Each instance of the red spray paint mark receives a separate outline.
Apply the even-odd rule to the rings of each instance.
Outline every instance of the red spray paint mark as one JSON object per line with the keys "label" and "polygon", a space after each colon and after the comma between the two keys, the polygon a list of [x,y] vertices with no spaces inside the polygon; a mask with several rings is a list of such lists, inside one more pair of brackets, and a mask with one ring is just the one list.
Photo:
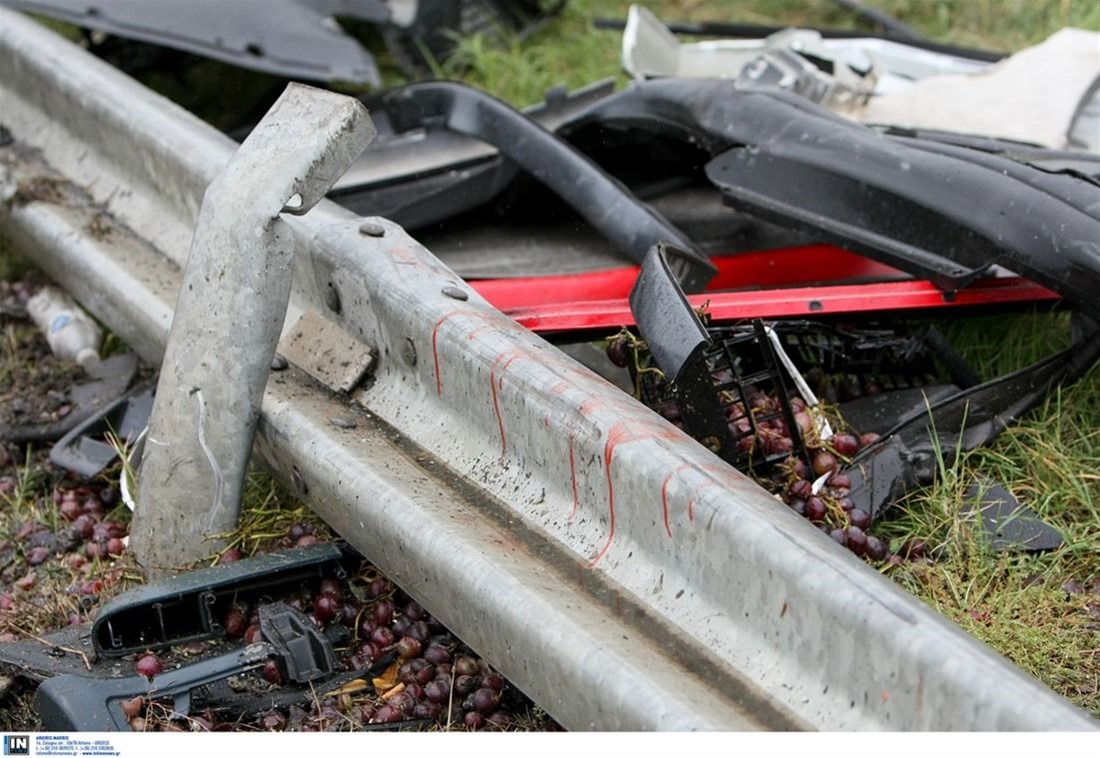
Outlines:
{"label": "red spray paint mark", "polygon": [[488,323],[473,329],[466,335],[468,340],[472,341],[480,337],[484,332],[491,331],[498,331],[499,329],[496,325]]}
{"label": "red spray paint mark", "polygon": [[[672,538],[670,525],[669,508],[667,491],[671,480],[682,472],[688,470],[698,471],[703,470],[728,476],[732,476],[733,472],[726,468],[715,464],[702,464],[684,463],[667,474],[662,484],[661,492],[663,521],[667,535]],[[694,521],[694,510],[695,500],[694,496],[689,496],[687,504],[687,514],[689,521]],[[699,487],[721,486],[720,482],[707,478]]]}
{"label": "red spray paint mark", "polygon": [[501,456],[506,453],[506,438],[503,420],[500,410],[497,391],[503,387],[503,375],[498,379],[496,375],[497,367],[501,360],[509,356],[501,368],[502,374],[514,360],[524,356],[514,350],[509,353],[502,353],[496,360],[490,370],[490,387],[493,406],[498,425],[502,445]]}
{"label": "red spray paint mark", "polygon": [[668,486],[673,478],[682,471],[686,469],[691,468],[691,464],[682,464],[675,469],[667,474],[662,484],[661,492],[663,520],[667,535],[671,538],[672,534],[670,526],[669,511],[667,495]]}
{"label": "red spray paint mark", "polygon": [[669,519],[669,511],[667,497],[667,489],[672,477],[671,472],[665,479],[662,485],[661,492],[663,519],[664,527],[669,538],[673,537],[672,536]]}
{"label": "red spray paint mark", "polygon": [[569,389],[575,386],[575,385],[567,381],[558,381],[549,391],[549,395],[552,397],[556,397],[565,393]]}
{"label": "red spray paint mark", "polygon": [[573,521],[579,507],[579,498],[576,475],[574,445],[574,437],[571,433],[568,438],[568,448],[571,483],[573,498],[573,508],[567,520]]}
{"label": "red spray paint mark", "polygon": [[[439,332],[445,322],[453,317],[463,315],[473,316],[484,320],[490,317],[488,313],[468,308],[452,311],[439,319],[434,326],[431,339],[434,371],[438,396],[442,396],[442,385],[440,368],[440,364],[437,345]],[[470,334],[472,334],[482,327],[470,330]]]}
{"label": "red spray paint mark", "polygon": [[610,548],[614,539],[615,525],[614,486],[611,469],[615,450],[621,444],[651,439],[673,439],[679,432],[674,428],[665,428],[649,423],[620,421],[613,424],[608,431],[604,452],[605,468],[608,490],[609,527],[606,542],[589,563],[589,568],[594,568]]}

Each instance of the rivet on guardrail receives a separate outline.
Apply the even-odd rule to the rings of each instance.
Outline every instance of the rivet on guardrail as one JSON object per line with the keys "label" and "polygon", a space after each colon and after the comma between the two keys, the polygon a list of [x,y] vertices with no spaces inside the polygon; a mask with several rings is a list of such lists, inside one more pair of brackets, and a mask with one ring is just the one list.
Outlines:
{"label": "rivet on guardrail", "polygon": [[385,234],[385,229],[382,225],[375,222],[365,221],[359,227],[359,232],[364,235],[372,237],[383,237]]}
{"label": "rivet on guardrail", "polygon": [[460,288],[448,285],[442,288],[442,294],[450,298],[462,301],[467,301],[469,297],[468,293]]}

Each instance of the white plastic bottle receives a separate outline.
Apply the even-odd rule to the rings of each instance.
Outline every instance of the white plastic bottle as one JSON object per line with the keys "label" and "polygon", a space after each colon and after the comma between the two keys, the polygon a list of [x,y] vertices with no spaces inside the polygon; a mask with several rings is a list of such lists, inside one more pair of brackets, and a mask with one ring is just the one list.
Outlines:
{"label": "white plastic bottle", "polygon": [[52,286],[46,286],[27,301],[26,310],[35,323],[44,334],[53,353],[63,359],[75,361],[84,367],[99,361],[99,346],[102,339],[102,330],[64,291]]}

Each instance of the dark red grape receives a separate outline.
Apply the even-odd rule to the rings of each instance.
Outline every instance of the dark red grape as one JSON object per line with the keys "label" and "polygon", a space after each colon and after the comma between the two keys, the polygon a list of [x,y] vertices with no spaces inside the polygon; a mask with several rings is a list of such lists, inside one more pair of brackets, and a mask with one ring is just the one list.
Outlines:
{"label": "dark red grape", "polygon": [[425,719],[436,719],[441,713],[442,709],[441,705],[430,701],[418,702],[414,707],[411,714],[414,718]]}
{"label": "dark red grape", "polygon": [[321,622],[327,622],[334,618],[340,609],[339,602],[334,596],[326,594],[318,595],[314,600],[314,614]]}
{"label": "dark red grape", "polygon": [[616,337],[607,341],[605,352],[610,362],[617,367],[627,367],[629,360],[629,356],[626,339],[622,337]]}
{"label": "dark red grape", "polygon": [[422,621],[418,621],[411,624],[405,633],[408,636],[422,643],[427,642],[430,636],[430,630],[426,622]]}
{"label": "dark red grape", "polygon": [[303,522],[298,522],[291,525],[288,530],[287,535],[290,540],[296,542],[304,536],[312,533],[312,526]]}
{"label": "dark red grape", "polygon": [[400,710],[389,704],[387,704],[378,708],[371,720],[372,723],[391,723],[399,721],[403,718]]}
{"label": "dark red grape", "polygon": [[77,517],[72,523],[73,532],[77,534],[85,540],[91,539],[94,535],[95,520],[91,515],[84,514]]}
{"label": "dark red grape", "polygon": [[[398,680],[403,683],[407,684],[415,682],[419,682],[419,674],[431,665],[422,659],[411,659],[399,667],[398,672]],[[428,676],[429,681],[432,676]]]}
{"label": "dark red grape", "polygon": [[388,627],[380,626],[375,628],[371,635],[371,642],[383,647],[388,647],[394,643],[394,634]]}
{"label": "dark red grape", "polygon": [[464,723],[466,727],[472,730],[476,730],[482,728],[485,720],[481,713],[477,711],[469,711],[464,718]]}
{"label": "dark red grape", "polygon": [[138,675],[151,679],[159,674],[163,671],[163,664],[157,655],[151,653],[147,653],[139,657],[135,665],[135,669]]}
{"label": "dark red grape", "polygon": [[815,473],[819,476],[831,471],[835,470],[838,464],[837,458],[832,454],[826,451],[821,451],[814,456],[812,463],[812,467]]}
{"label": "dark red grape", "polygon": [[499,704],[499,695],[497,691],[487,687],[482,687],[471,694],[469,700],[472,705],[472,709],[477,711],[484,715],[489,715],[497,709]]}
{"label": "dark red grape", "polygon": [[826,506],[824,502],[821,498],[814,496],[809,499],[806,503],[805,512],[806,517],[812,521],[819,522],[823,520],[827,512]]}
{"label": "dark red grape", "polygon": [[416,680],[417,684],[424,685],[433,680],[435,674],[435,670],[434,666],[428,665],[416,672]]}
{"label": "dark red grape", "polygon": [[830,477],[827,483],[829,487],[839,489],[841,488],[850,489],[852,484],[850,476],[842,473],[837,473]]}
{"label": "dark red grape", "polygon": [[217,562],[218,565],[223,565],[241,560],[242,555],[239,549],[235,548],[229,548],[219,555]]}
{"label": "dark red grape", "polygon": [[867,539],[865,533],[860,527],[854,526],[850,526],[846,531],[848,549],[854,553],[861,556],[865,554],[867,545]]}
{"label": "dark red grape", "polygon": [[407,691],[402,691],[392,696],[386,703],[403,714],[409,714],[415,705],[415,700]]}
{"label": "dark red grape", "polygon": [[829,532],[829,537],[842,546],[847,546],[847,538],[845,530],[836,527]]}
{"label": "dark red grape", "polygon": [[35,566],[42,564],[50,557],[50,550],[42,546],[38,546],[30,549],[26,552],[25,558],[28,565]]}
{"label": "dark red grape", "polygon": [[428,645],[423,654],[424,659],[433,664],[442,664],[450,661],[450,652],[444,647],[434,643]]}
{"label": "dark red grape", "polygon": [[400,615],[395,618],[390,626],[396,638],[397,637],[405,636],[412,623],[407,617]]}
{"label": "dark red grape", "polygon": [[354,628],[356,619],[358,616],[358,607],[351,603],[343,603],[340,607],[338,618],[340,623],[349,628]]}
{"label": "dark red grape", "polygon": [[860,438],[860,447],[866,447],[875,443],[880,439],[880,435],[873,432],[863,434]]}
{"label": "dark red grape", "polygon": [[261,628],[259,624],[251,624],[246,628],[244,635],[244,640],[246,645],[250,645],[263,641],[263,636]]}
{"label": "dark red grape", "polygon": [[400,658],[414,658],[420,655],[422,651],[422,642],[409,636],[403,636],[396,644],[396,649]]}
{"label": "dark red grape", "polygon": [[320,584],[320,594],[332,596],[337,601],[342,601],[344,596],[342,584],[339,580],[332,578],[326,578]]}
{"label": "dark red grape", "polygon": [[81,504],[74,500],[67,499],[62,501],[59,507],[59,511],[62,517],[67,521],[73,521],[84,514]]}
{"label": "dark red grape", "polygon": [[480,677],[472,675],[460,675],[455,678],[454,687],[455,693],[460,696],[464,697],[470,694],[480,686]]}
{"label": "dark red grape", "polygon": [[885,543],[879,538],[873,535],[866,535],[866,556],[872,560],[879,561],[883,560],[887,554],[887,549]]}
{"label": "dark red grape", "polygon": [[454,669],[456,676],[471,676],[475,675],[480,671],[476,660],[468,656],[459,656],[454,663]]}
{"label": "dark red grape", "polygon": [[812,496],[812,483],[804,479],[799,479],[792,484],[788,490],[790,497],[807,500]]}
{"label": "dark red grape", "polygon": [[243,611],[239,608],[234,606],[227,611],[224,621],[224,628],[228,637],[232,639],[242,637],[248,629],[248,622],[247,617]]}
{"label": "dark red grape", "polygon": [[424,685],[424,693],[426,698],[430,701],[437,704],[443,704],[448,702],[450,695],[450,689],[449,682],[443,681],[439,679],[433,679]]}
{"label": "dark red grape", "polygon": [[379,625],[389,625],[393,620],[394,608],[392,603],[387,600],[382,600],[376,604],[372,612],[372,616],[375,622]]}
{"label": "dark red grape", "polygon": [[845,433],[834,434],[831,440],[832,447],[838,454],[849,457],[858,452],[860,445],[859,441],[855,436]]}
{"label": "dark red grape", "polygon": [[501,674],[494,672],[492,672],[483,677],[483,685],[492,689],[499,693],[503,689],[505,680]]}
{"label": "dark red grape", "polygon": [[126,551],[126,544],[121,538],[113,537],[106,542],[105,548],[108,555],[113,556],[120,556]]}
{"label": "dark red grape", "polygon": [[385,594],[387,590],[387,582],[380,578],[369,582],[366,589],[366,594],[371,598],[377,598]]}
{"label": "dark red grape", "polygon": [[282,683],[283,677],[281,670],[276,662],[270,660],[265,663],[263,670],[263,676],[265,680],[274,685],[278,685]]}
{"label": "dark red grape", "polygon": [[871,524],[871,516],[863,510],[855,508],[847,514],[852,525],[861,529],[865,529]]}

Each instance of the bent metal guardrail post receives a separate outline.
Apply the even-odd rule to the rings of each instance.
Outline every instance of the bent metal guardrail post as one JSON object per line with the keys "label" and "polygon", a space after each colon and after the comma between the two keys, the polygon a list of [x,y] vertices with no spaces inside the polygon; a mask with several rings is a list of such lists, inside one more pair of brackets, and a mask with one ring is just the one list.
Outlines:
{"label": "bent metal guardrail post", "polygon": [[294,254],[293,238],[279,214],[301,215],[313,207],[373,139],[375,131],[365,109],[356,99],[292,83],[205,192],[167,345],[140,470],[140,494],[132,531],[134,554],[149,573],[158,574],[208,555],[215,546],[211,539],[234,528],[240,513],[241,493],[271,362],[285,317],[290,296]]}

